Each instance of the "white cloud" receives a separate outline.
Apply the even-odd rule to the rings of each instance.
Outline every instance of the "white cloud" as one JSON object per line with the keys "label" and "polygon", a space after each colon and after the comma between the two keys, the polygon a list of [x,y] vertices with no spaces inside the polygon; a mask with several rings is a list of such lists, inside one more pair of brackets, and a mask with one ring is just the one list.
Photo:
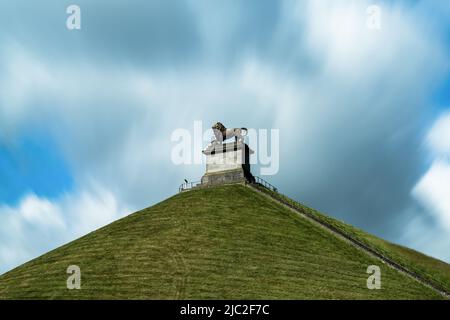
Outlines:
{"label": "white cloud", "polygon": [[450,250],[447,249],[450,247],[450,235],[443,225],[436,225],[428,220],[427,216],[420,212],[413,212],[407,216],[410,217],[403,223],[404,227],[398,240],[402,244],[408,247],[413,248],[428,255],[439,258],[444,261],[450,262]]}
{"label": "white cloud", "polygon": [[125,207],[123,203],[119,203],[114,195],[109,191],[98,186],[90,190],[85,190],[75,195],[69,195],[63,198],[60,203],[61,211],[65,215],[66,223],[70,225],[70,229],[73,236],[79,236],[89,232],[107,224],[136,210]]}
{"label": "white cloud", "polygon": [[60,217],[59,208],[48,200],[39,198],[33,194],[30,194],[23,199],[18,209],[17,215],[22,218],[28,223],[37,226],[42,226],[54,228],[65,228],[65,226],[61,216]]}
{"label": "white cloud", "polygon": [[445,156],[450,157],[450,112],[448,112],[439,117],[435,124],[434,124],[427,137],[426,141],[432,152],[435,156]]}
{"label": "white cloud", "polygon": [[109,223],[133,211],[119,205],[111,193],[97,186],[88,190],[73,194],[68,194],[55,201],[51,201],[45,198],[40,198],[33,194],[25,195],[16,207],[0,206],[0,215],[2,222],[0,226],[1,243],[0,248],[0,273],[29,260],[61,245]]}
{"label": "white cloud", "polygon": [[450,155],[450,113],[443,113],[436,121],[430,130],[426,138],[426,143],[431,154],[434,158],[432,165],[415,186],[412,191],[413,196],[431,213],[435,216],[442,225],[450,232],[450,163],[449,159]]}
{"label": "white cloud", "polygon": [[[450,133],[450,114],[446,113],[439,117],[434,124],[427,135],[425,141],[432,158],[432,163],[430,167],[423,175],[413,188],[411,193],[414,198],[422,207],[426,213],[425,215],[414,215],[410,222],[405,226],[405,233],[402,238],[402,242],[410,246],[446,261],[450,261],[450,252],[448,249],[450,245],[450,163],[449,159],[450,151],[450,145],[449,141]],[[433,221],[426,221],[426,217],[431,217]]]}
{"label": "white cloud", "polygon": [[427,208],[429,212],[435,215],[435,216],[450,233],[450,162],[440,160],[436,160],[431,167],[415,186],[412,192],[415,197]]}

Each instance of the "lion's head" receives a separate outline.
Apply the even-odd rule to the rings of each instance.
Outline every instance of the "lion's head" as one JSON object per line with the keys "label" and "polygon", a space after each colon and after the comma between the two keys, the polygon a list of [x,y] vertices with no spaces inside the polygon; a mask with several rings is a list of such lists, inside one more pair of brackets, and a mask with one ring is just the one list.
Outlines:
{"label": "lion's head", "polygon": [[216,122],[212,127],[213,130],[217,130],[221,132],[222,133],[226,131],[226,127],[220,122]]}

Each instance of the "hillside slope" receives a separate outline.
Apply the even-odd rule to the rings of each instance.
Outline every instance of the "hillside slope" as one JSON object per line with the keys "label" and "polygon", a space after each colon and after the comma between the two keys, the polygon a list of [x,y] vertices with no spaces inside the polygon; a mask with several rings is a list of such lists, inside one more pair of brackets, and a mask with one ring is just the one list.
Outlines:
{"label": "hillside slope", "polygon": [[[0,276],[0,298],[87,299],[322,299],[442,299],[441,295],[391,268],[272,200],[241,184],[189,191],[176,195],[154,206],[128,216],[44,255]],[[67,275],[66,270],[69,265],[79,265],[82,274],[80,290],[67,290],[66,285]],[[369,265],[378,265],[381,269],[382,288],[378,290],[367,290],[366,281],[369,275],[365,271]],[[444,264],[442,274],[450,274],[448,265]],[[437,261],[425,256],[420,257],[425,260]],[[399,256],[408,256],[399,252]]]}
{"label": "hillside slope", "polygon": [[430,283],[441,291],[450,292],[450,265],[442,261],[438,260],[406,247],[391,243],[352,226],[323,214],[281,194],[260,186],[256,185],[254,187],[273,198],[294,208],[300,212],[314,219],[335,229],[349,237],[364,245],[381,255],[393,261],[409,271],[417,275],[421,278]]}

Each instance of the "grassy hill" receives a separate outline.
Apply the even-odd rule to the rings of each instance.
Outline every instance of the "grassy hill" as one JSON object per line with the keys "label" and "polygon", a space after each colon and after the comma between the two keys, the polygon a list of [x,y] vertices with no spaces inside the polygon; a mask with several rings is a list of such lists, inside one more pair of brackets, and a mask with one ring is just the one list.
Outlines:
{"label": "grassy hill", "polygon": [[[0,276],[0,298],[89,299],[442,299],[441,295],[411,278],[393,269],[280,204],[248,187],[239,184],[194,190],[176,195],[156,205],[128,216],[48,253]],[[302,207],[362,238],[373,246],[386,252],[422,275],[448,288],[450,276],[450,265],[405,248],[386,242],[306,208]],[[368,265],[378,265],[381,269],[382,289],[370,290],[365,286],[368,275],[366,271]],[[79,265],[82,274],[80,290],[67,290],[66,285],[68,265]]]}
{"label": "grassy hill", "polygon": [[330,217],[321,213],[285,196],[262,187],[256,187],[260,190],[274,198],[278,199],[288,204],[309,216],[338,230],[365,245],[384,256],[394,261],[408,270],[418,275],[422,278],[432,283],[442,291],[450,292],[450,265],[442,261],[425,255],[412,249],[389,242],[361,230],[343,222]]}

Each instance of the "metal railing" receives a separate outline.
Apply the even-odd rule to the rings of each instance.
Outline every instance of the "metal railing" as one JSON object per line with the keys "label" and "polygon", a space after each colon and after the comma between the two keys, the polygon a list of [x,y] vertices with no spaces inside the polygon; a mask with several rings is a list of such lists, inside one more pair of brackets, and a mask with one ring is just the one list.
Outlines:
{"label": "metal railing", "polygon": [[[257,176],[254,176],[255,179],[253,183],[261,186],[274,192],[278,193],[278,188],[271,184],[265,180]],[[201,181],[196,181],[194,182],[186,182],[182,183],[179,187],[179,192],[181,192],[189,190],[201,185]]]}
{"label": "metal railing", "polygon": [[179,187],[179,192],[185,191],[193,188],[201,184],[201,181],[196,181],[194,182],[188,182],[182,183]]}
{"label": "metal railing", "polygon": [[254,176],[255,180],[255,183],[261,185],[266,188],[274,192],[277,192],[278,194],[278,188],[274,186],[265,180],[257,176]]}

